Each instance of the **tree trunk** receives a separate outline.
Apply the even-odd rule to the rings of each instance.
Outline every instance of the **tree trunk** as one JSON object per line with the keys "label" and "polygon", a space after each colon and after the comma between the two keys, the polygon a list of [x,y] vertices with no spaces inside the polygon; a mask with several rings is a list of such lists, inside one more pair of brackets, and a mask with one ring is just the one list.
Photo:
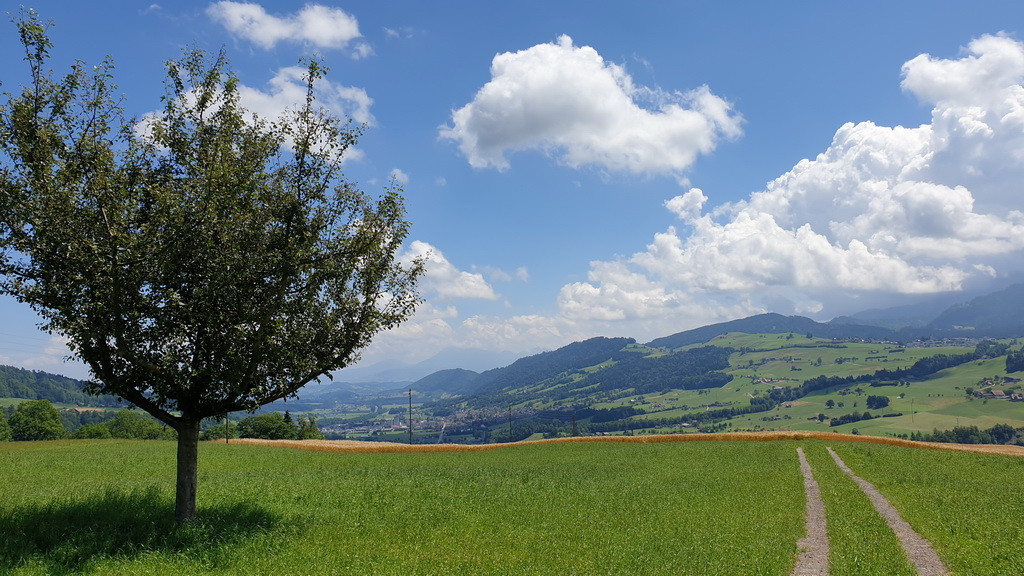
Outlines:
{"label": "tree trunk", "polygon": [[199,430],[201,421],[183,421],[177,431],[178,435],[177,456],[177,470],[175,516],[175,520],[180,524],[194,521],[196,517],[196,504]]}

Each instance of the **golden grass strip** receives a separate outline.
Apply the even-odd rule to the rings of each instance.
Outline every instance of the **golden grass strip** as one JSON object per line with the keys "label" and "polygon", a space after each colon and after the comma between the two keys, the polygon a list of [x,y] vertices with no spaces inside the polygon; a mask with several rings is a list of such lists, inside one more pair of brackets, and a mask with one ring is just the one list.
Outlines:
{"label": "golden grass strip", "polygon": [[1004,445],[976,445],[921,442],[895,438],[812,431],[765,431],[758,432],[701,433],[628,436],[573,437],[498,444],[469,445],[461,444],[407,444],[346,440],[283,440],[237,439],[231,442],[237,444],[275,446],[327,452],[358,453],[466,452],[491,450],[526,445],[569,442],[623,442],[648,443],[702,441],[765,441],[788,440],[820,440],[870,443],[917,448],[955,450],[1019,456],[1024,457],[1024,447]]}

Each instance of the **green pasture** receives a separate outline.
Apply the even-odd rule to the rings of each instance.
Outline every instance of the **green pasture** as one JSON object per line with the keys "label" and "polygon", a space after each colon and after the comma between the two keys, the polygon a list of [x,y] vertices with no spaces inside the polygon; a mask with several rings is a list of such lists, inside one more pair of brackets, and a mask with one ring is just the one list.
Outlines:
{"label": "green pasture", "polygon": [[845,444],[835,448],[843,459],[859,476],[872,483],[883,493],[920,535],[931,542],[941,558],[956,575],[995,576],[1024,573],[1024,525],[1019,521],[1024,515],[1024,501],[1017,497],[1024,486],[1024,458],[937,450],[923,450],[866,444]]}
{"label": "green pasture", "polygon": [[0,484],[6,487],[0,510],[0,532],[6,535],[0,550],[0,573],[180,574],[783,574],[789,569],[802,528],[803,497],[793,446],[782,444],[590,444],[528,445],[487,452],[354,455],[207,443],[200,448],[199,525],[176,530],[171,524],[174,445],[160,442],[82,442],[18,443],[0,446]]}
{"label": "green pasture", "polygon": [[[577,443],[521,445],[491,451],[405,454],[347,454],[210,443],[200,446],[199,523],[179,528],[172,523],[174,445],[166,442],[107,441],[0,444],[0,534],[0,574],[674,574],[787,575],[793,567],[796,543],[804,531],[804,495],[795,448],[803,444],[823,488],[833,541],[832,574],[903,574],[907,565],[882,524],[834,465],[819,441],[730,441],[655,443]],[[1013,504],[1024,474],[1024,459],[837,442],[833,446],[857,472],[878,485],[959,575],[1022,573],[1021,504]]]}
{"label": "green pasture", "polygon": [[[797,401],[768,412],[735,417],[729,422],[731,431],[794,430],[849,432],[855,429],[862,434],[885,436],[950,429],[956,426],[976,426],[984,430],[1002,422],[1018,428],[1024,427],[1024,403],[995,400],[969,399],[966,394],[966,388],[981,389],[983,380],[1006,377],[1005,357],[976,361],[942,371],[923,381],[911,381],[905,385],[873,387],[866,383],[854,384],[852,388],[860,388],[860,393],[842,395],[836,390],[815,392]],[[874,373],[878,370],[910,367],[919,359],[939,354],[959,354],[972,351],[973,347],[905,348],[890,344],[866,343],[834,343],[797,334],[727,334],[714,339],[710,344],[738,349],[731,357],[728,372],[735,378],[722,388],[706,390],[672,390],[665,393],[627,396],[595,405],[598,409],[631,405],[646,412],[633,418],[639,430],[650,420],[673,419],[686,420],[687,416],[718,407],[748,405],[751,397],[768,393],[773,386],[795,386],[816,376],[845,376]],[[853,411],[903,415],[862,421],[835,427],[809,419],[823,413],[830,420]],[[880,410],[869,410],[866,405],[867,395],[882,395],[890,397],[890,407]],[[1004,389],[1021,384],[998,384],[995,388]],[[835,404],[831,409],[825,405],[830,399]]]}

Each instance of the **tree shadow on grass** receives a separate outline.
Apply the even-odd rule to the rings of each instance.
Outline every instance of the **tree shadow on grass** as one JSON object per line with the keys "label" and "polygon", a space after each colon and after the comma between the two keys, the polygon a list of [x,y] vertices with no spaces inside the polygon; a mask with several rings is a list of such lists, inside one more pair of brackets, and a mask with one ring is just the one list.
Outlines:
{"label": "tree shadow on grass", "polygon": [[173,520],[174,503],[155,487],[137,490],[109,490],[92,496],[67,499],[46,504],[19,507],[0,513],[0,573],[6,573],[26,564],[39,565],[49,574],[74,574],[87,569],[94,560],[117,558],[127,560],[150,553],[168,553],[189,559],[212,570],[230,561],[230,550],[245,540],[276,529],[281,520],[259,506],[243,503],[199,508],[196,523],[179,526]]}

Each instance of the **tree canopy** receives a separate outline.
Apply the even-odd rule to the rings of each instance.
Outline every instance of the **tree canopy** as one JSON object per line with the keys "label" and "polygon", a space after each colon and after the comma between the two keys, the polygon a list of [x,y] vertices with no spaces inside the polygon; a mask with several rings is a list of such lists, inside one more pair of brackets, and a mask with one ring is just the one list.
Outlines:
{"label": "tree canopy", "polygon": [[13,440],[20,441],[55,440],[63,438],[66,432],[61,422],[60,416],[53,404],[46,400],[36,400],[20,403],[8,422]]}
{"label": "tree canopy", "polygon": [[241,438],[282,439],[296,439],[296,433],[295,424],[287,422],[282,414],[277,411],[243,418],[238,424],[238,433]]}
{"label": "tree canopy", "polygon": [[4,415],[2,411],[0,411],[0,442],[10,441],[13,439],[10,427],[7,420]]}
{"label": "tree canopy", "polygon": [[362,130],[317,107],[315,86],[326,70],[317,60],[306,62],[307,98],[279,119],[258,118],[240,105],[239,82],[223,53],[211,56],[195,49],[168,63],[163,109],[140,120],[123,116],[109,59],[92,69],[76,62],[65,76],[54,79],[46,66],[51,45],[46,26],[33,11],[15,19],[26,54],[31,82],[0,105],[0,290],[31,306],[43,319],[43,329],[65,335],[71,351],[88,365],[93,377],[88,390],[129,400],[178,432],[177,517],[180,522],[194,519],[197,445],[201,420],[292,396],[305,384],[353,362],[375,334],[398,325],[411,314],[418,301],[414,285],[423,268],[420,261],[402,263],[397,255],[409,231],[401,189],[393,184],[375,198],[359,190],[342,172],[342,156],[357,142]]}

